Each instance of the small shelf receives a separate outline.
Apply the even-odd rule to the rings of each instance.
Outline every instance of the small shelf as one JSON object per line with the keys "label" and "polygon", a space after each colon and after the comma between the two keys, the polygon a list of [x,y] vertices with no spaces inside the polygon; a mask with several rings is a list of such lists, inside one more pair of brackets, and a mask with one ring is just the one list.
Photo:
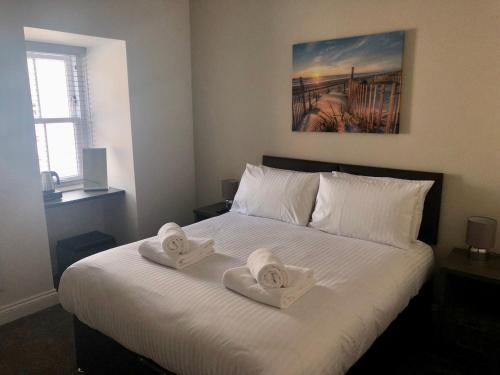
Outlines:
{"label": "small shelf", "polygon": [[68,205],[90,200],[104,198],[113,196],[118,195],[124,195],[125,191],[121,189],[111,188],[111,186],[108,190],[92,191],[85,191],[82,189],[62,192],[62,198],[60,199],[49,201],[44,202],[45,207],[46,209],[60,206],[64,205]]}

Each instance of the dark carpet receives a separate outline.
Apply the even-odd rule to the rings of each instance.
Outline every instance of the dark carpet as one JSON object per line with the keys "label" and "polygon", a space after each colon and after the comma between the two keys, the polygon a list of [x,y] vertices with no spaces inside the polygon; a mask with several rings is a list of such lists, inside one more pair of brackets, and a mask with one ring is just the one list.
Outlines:
{"label": "dark carpet", "polygon": [[72,326],[72,316],[63,310],[60,305],[58,305],[0,327],[0,375],[54,375],[77,374],[75,356],[73,347],[74,341]]}
{"label": "dark carpet", "polygon": [[[66,312],[58,305],[0,327],[0,375],[53,375],[78,374],[73,347],[74,341],[72,326],[72,316]],[[391,364],[391,369],[385,374],[410,375],[459,375],[468,374],[472,372],[460,370],[455,359],[451,356],[444,355],[434,348],[427,347],[418,352],[410,352],[407,357],[394,359]]]}

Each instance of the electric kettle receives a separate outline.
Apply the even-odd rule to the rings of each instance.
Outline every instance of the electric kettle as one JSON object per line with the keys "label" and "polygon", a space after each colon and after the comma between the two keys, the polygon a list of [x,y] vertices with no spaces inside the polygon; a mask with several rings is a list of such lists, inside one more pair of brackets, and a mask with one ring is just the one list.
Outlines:
{"label": "electric kettle", "polygon": [[[60,184],[60,180],[59,177],[57,173],[53,171],[45,171],[41,173],[42,191],[45,193],[52,193],[55,191],[56,185]],[[56,182],[54,182],[54,177],[56,177]]]}

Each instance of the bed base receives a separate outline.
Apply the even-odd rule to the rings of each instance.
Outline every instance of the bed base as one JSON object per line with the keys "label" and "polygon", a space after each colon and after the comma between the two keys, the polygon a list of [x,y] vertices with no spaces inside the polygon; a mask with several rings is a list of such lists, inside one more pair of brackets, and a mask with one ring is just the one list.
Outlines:
{"label": "bed base", "polygon": [[105,335],[81,322],[76,316],[73,317],[74,328],[76,359],[79,372],[83,372],[87,374],[98,374],[107,375],[111,374],[138,375],[176,375],[159,366],[151,360],[137,354],[127,349],[112,339]]}
{"label": "bed base", "polygon": [[[431,282],[427,282],[418,295],[412,299],[407,307],[378,339],[357,363],[348,371],[349,375],[369,374],[380,373],[390,374],[391,369],[386,366],[394,362],[394,359],[414,348],[420,348],[428,346],[432,335],[432,289]],[[112,339],[86,325],[74,317],[74,326],[77,367],[88,374],[94,374],[175,375],[150,360],[127,349]]]}
{"label": "bed base", "polygon": [[431,279],[422,288],[419,294],[412,299],[406,308],[377,339],[370,348],[351,368],[347,374],[351,375],[368,374],[383,374],[387,375],[392,374],[394,369],[389,366],[396,365],[397,360],[402,358],[410,353],[430,347],[433,339],[433,284]]}

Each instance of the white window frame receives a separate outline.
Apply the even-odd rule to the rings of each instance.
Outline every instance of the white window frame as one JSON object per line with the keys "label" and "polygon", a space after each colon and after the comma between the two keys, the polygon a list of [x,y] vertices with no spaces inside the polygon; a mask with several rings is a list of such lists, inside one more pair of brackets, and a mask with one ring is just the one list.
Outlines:
{"label": "white window frame", "polygon": [[[86,55],[86,48],[72,46],[35,42],[26,42],[26,50],[27,58],[45,58],[57,60],[63,60],[67,69],[66,73],[68,93],[70,95],[77,93],[78,97],[70,101],[70,117],[56,118],[47,118],[41,113],[41,117],[37,118],[34,115],[34,127],[38,124],[45,124],[66,122],[74,124],[78,175],[61,179],[61,185],[71,185],[83,182],[82,153],[82,149],[88,147],[92,147],[92,136],[90,120],[90,113],[88,103],[87,73],[84,67],[83,61]],[[73,69],[74,63],[81,77],[81,81],[76,92],[73,80],[69,78],[74,76]],[[50,168],[50,158],[48,158],[49,170]],[[41,111],[40,102],[37,107]],[[38,92],[37,94],[38,100],[40,100]],[[35,68],[35,78],[36,76],[36,66]],[[48,148],[47,140],[46,144]]]}

